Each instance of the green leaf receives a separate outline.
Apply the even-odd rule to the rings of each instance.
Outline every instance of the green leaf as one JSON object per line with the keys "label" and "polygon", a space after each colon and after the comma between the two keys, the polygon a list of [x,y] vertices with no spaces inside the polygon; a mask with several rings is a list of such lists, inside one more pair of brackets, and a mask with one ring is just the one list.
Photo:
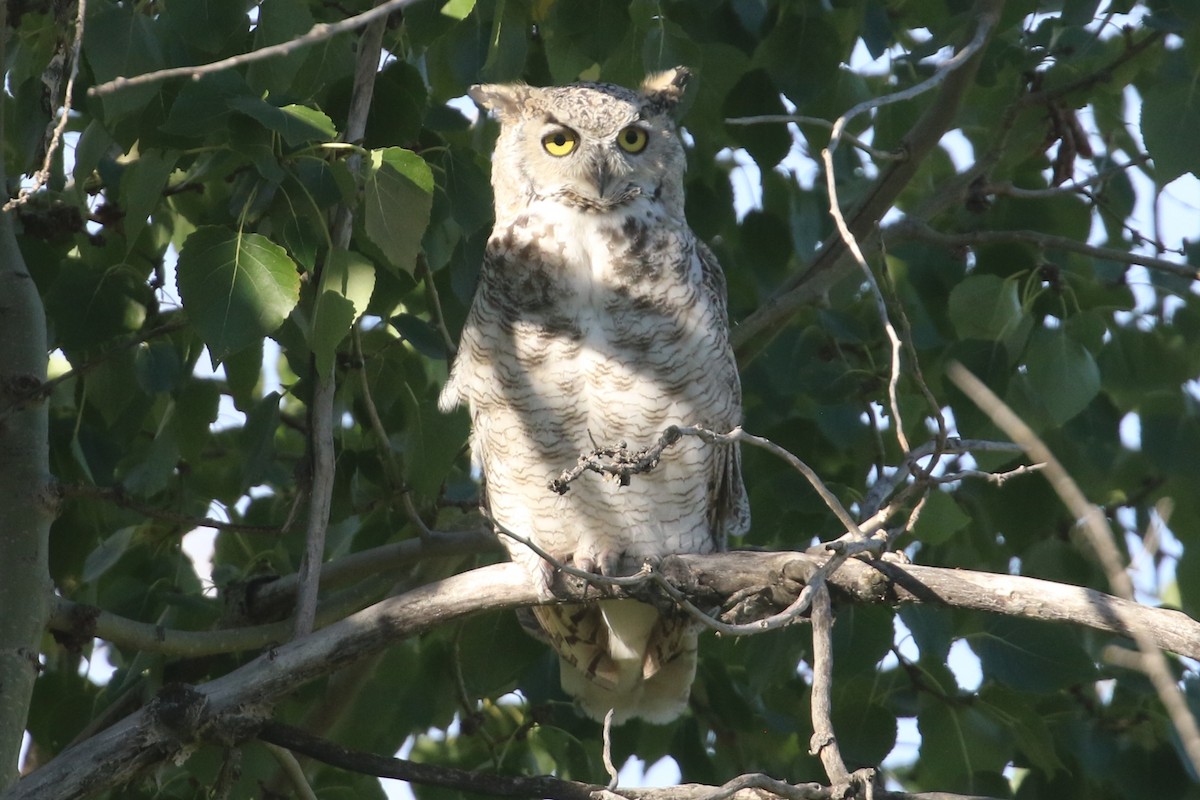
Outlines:
{"label": "green leaf", "polygon": [[1053,425],[1061,425],[1084,409],[1098,393],[1100,386],[1100,373],[1094,358],[1089,351],[1061,330],[1040,329],[1033,334],[1025,356],[1026,374],[1032,393],[1045,409]]}
{"label": "green leaf", "polygon": [[1054,739],[1047,722],[1029,702],[1029,696],[1000,685],[992,685],[983,688],[980,694],[980,709],[1008,729],[1021,753],[1035,766],[1049,776],[1059,770],[1064,769],[1064,765],[1056,753]]}
{"label": "green leaf", "polygon": [[360,254],[343,250],[334,250],[329,255],[322,273],[319,292],[315,304],[309,336],[310,345],[316,359],[319,374],[331,375],[336,348],[345,337],[354,321],[364,312],[369,302],[374,286],[375,277],[373,264]]}
{"label": "green leaf", "polygon": [[924,785],[935,785],[940,789],[976,792],[982,788],[974,783],[976,774],[992,771],[999,772],[1009,760],[1013,748],[1001,726],[981,710],[971,705],[961,705],[926,693],[921,695],[921,709],[918,716],[918,725],[921,736],[921,755],[919,773]]}
{"label": "green leaf", "polygon": [[997,681],[1016,690],[1031,692],[1050,692],[1078,685],[1096,679],[1096,667],[1080,643],[1077,631],[1066,625],[1007,617],[989,617],[984,620],[983,632],[968,641],[980,659],[985,678]]}
{"label": "green leaf", "polygon": [[429,497],[436,496],[456,458],[458,450],[468,435],[468,422],[465,414],[443,414],[437,409],[435,398],[432,394],[419,397],[413,394],[411,387],[407,387],[401,397],[408,422],[403,441],[404,470],[406,483],[418,496]]}
{"label": "green leaf", "polygon": [[265,395],[247,415],[246,423],[239,433],[240,456],[239,469],[242,490],[263,482],[270,471],[275,453],[275,435],[280,423],[280,395],[276,391]]}
{"label": "green leaf", "polygon": [[[766,115],[782,115],[787,112],[781,100],[779,91],[765,71],[760,69],[748,72],[735,84],[726,97],[722,105],[722,113],[725,118],[733,118]],[[770,169],[787,155],[793,143],[785,123],[762,124],[727,126],[729,137],[748,152],[762,170]]]}
{"label": "green leaf", "polygon": [[244,96],[233,98],[230,102],[231,107],[254,119],[270,130],[280,135],[288,146],[294,147],[311,142],[329,141],[336,138],[337,132],[332,120],[323,113],[304,106],[290,105],[281,108],[255,97]]}
{"label": "green leaf", "polygon": [[366,233],[395,269],[413,273],[422,236],[428,223],[432,204],[433,176],[428,164],[413,152],[401,148],[393,147],[371,152],[363,194]]}
{"label": "green leaf", "polygon": [[589,2],[556,2],[552,5],[544,31],[546,59],[555,82],[566,83],[577,81],[592,67],[602,64],[610,53],[623,39],[631,26],[627,2],[620,0],[589,0]]}
{"label": "green leaf", "polygon": [[110,135],[99,121],[93,120],[87,126],[79,137],[75,151],[75,163],[73,171],[76,191],[81,201],[86,196],[89,179],[113,145],[113,141]]}
{"label": "green leaf", "polygon": [[190,0],[190,2],[176,2],[166,3],[159,19],[171,31],[187,43],[189,48],[211,55],[217,55],[230,48],[237,40],[237,35],[248,27],[245,0]]}
{"label": "green leaf", "polygon": [[940,544],[949,540],[972,520],[959,506],[950,493],[936,490],[929,493],[917,522],[914,532],[918,539],[925,544]]}
{"label": "green leaf", "polygon": [[[165,66],[160,43],[151,17],[133,9],[133,4],[115,5],[108,2],[90,5],[84,31],[84,52],[97,82],[110,80],[120,77],[131,77],[160,69]],[[130,87],[101,97],[101,101],[108,124],[127,114],[141,111],[161,89],[162,83]]]}
{"label": "green leaf", "polygon": [[956,285],[950,293],[949,304],[950,318],[960,338],[965,339],[1003,340],[1022,325],[1025,315],[1018,297],[1016,281],[1003,279],[994,275],[972,275]]}
{"label": "green leaf", "polygon": [[446,16],[459,20],[463,20],[468,16],[475,6],[475,0],[447,0],[441,8],[441,13]]}
{"label": "green leaf", "polygon": [[106,539],[89,554],[85,560],[81,577],[86,582],[92,582],[98,579],[117,563],[128,548],[137,530],[137,526],[127,526],[119,529]]}
{"label": "green leaf", "polygon": [[122,174],[119,197],[125,213],[124,223],[126,235],[126,253],[132,251],[138,236],[147,223],[149,216],[155,212],[162,200],[162,193],[167,181],[174,169],[179,153],[172,151],[150,150],[140,154],[136,160]]}
{"label": "green leaf", "polygon": [[164,490],[173,474],[180,458],[180,452],[173,425],[166,425],[154,437],[148,446],[134,448],[122,465],[128,467],[122,471],[121,480],[125,488],[135,496],[152,496]]}
{"label": "green leaf", "polygon": [[270,334],[281,324],[298,301],[300,280],[294,264],[283,249],[259,234],[238,234],[221,227],[202,227],[188,237],[179,256],[177,280],[179,293],[191,321],[208,347],[214,363]]}
{"label": "green leaf", "polygon": [[1141,131],[1146,147],[1154,162],[1156,183],[1163,187],[1185,173],[1200,174],[1200,148],[1195,147],[1194,134],[1200,128],[1200,91],[1190,82],[1183,84],[1156,85],[1147,92],[1142,102]]}

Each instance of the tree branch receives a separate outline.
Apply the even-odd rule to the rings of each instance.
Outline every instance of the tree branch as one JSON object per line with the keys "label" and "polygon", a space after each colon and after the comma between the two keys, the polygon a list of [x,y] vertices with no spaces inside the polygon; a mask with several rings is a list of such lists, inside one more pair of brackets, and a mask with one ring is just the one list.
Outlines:
{"label": "tree branch", "polygon": [[[854,211],[847,215],[846,226],[855,239],[863,243],[950,127],[973,80],[980,60],[978,53],[965,64],[950,72],[942,82],[938,95],[902,140],[901,147],[907,158],[893,162],[882,173]],[[732,337],[739,362],[744,366],[766,347],[785,327],[788,319],[848,273],[853,264],[842,236],[835,231],[824,243],[808,269],[783,284],[775,294],[732,330]],[[1004,4],[1004,0],[978,0],[972,12],[978,24],[971,37],[982,28],[991,29]]]}
{"label": "tree branch", "polygon": [[953,234],[937,231],[925,224],[914,220],[906,220],[890,226],[884,231],[885,238],[890,241],[909,239],[919,240],[949,248],[969,248],[992,244],[1029,244],[1045,249],[1078,253],[1093,258],[1140,266],[1177,275],[1194,281],[1200,279],[1200,269],[1164,259],[1115,249],[1094,246],[1075,239],[1031,230],[996,231],[985,230]]}
{"label": "tree branch", "polygon": [[[814,784],[791,784],[760,774],[742,775],[719,787],[696,784],[685,784],[662,788],[623,788],[617,789],[547,776],[501,775],[419,763],[403,759],[383,757],[350,749],[285,724],[269,721],[259,733],[259,738],[335,767],[358,773],[498,797],[541,797],[550,800],[618,800],[765,800],[769,798],[783,798],[787,800],[831,800],[838,796],[831,789]],[[932,800],[935,795],[876,791],[874,796],[880,800]],[[938,793],[936,797],[942,800],[973,800],[963,795]]]}
{"label": "tree branch", "polygon": [[[0,770],[0,790],[10,785],[18,776],[18,760],[35,680],[40,669],[38,658],[52,590],[48,561],[50,527],[58,506],[50,487],[48,407],[43,403],[29,403],[23,399],[26,391],[45,384],[48,352],[45,314],[40,295],[17,243],[11,211],[0,212]],[[0,1],[0,32],[8,31],[7,4]],[[4,140],[4,114],[0,109],[0,153],[7,151]],[[0,63],[6,63],[6,36],[0,36]],[[0,186],[7,185],[5,169],[0,157]]]}
{"label": "tree branch", "polygon": [[375,20],[384,18],[417,0],[386,0],[378,6],[335,23],[317,23],[305,34],[290,40],[206,64],[165,69],[130,77],[119,77],[107,82],[91,87],[88,91],[89,96],[101,96],[134,86],[153,84],[178,77],[197,79],[205,75],[241,66],[258,61],[286,55],[329,39],[339,34],[364,27]]}
{"label": "tree branch", "polygon": [[[1036,433],[983,383],[956,361],[948,366],[947,373],[957,386],[1007,434],[1023,447],[1030,457],[1044,464],[1046,478],[1079,524],[1091,549],[1104,569],[1110,587],[1126,602],[1133,605],[1134,588],[1113,532],[1100,507],[1090,502],[1066,470]],[[1126,605],[1115,608],[1117,620],[1135,641],[1141,654],[1141,670],[1151,682],[1165,708],[1194,771],[1200,773],[1200,729],[1158,643],[1151,635],[1133,620]]]}
{"label": "tree branch", "polygon": [[[402,639],[473,614],[536,604],[540,601],[523,568],[511,562],[475,569],[382,601],[343,620],[267,652],[232,672],[194,688],[200,710],[188,725],[163,727],[154,708],[142,709],[95,736],[71,747],[1,796],[5,800],[64,800],[103,791],[128,781],[146,767],[170,757],[194,741],[210,739],[226,743],[252,737],[267,718],[270,703],[314,679],[369,656]],[[1200,624],[1180,612],[1142,606],[1093,590],[1023,577],[935,567],[864,561],[851,558],[827,578],[829,586],[854,602],[890,604],[920,602],[1035,619],[1075,623],[1127,637],[1133,628],[1145,631],[1159,647],[1193,658],[1200,658]],[[769,553],[735,552],[722,554],[669,556],[659,568],[668,581],[700,605],[716,606],[754,592],[778,608],[788,604],[830,557],[794,552]],[[595,601],[596,588],[580,582],[573,586],[555,584],[563,602]],[[615,596],[631,596],[619,588],[604,590]]]}

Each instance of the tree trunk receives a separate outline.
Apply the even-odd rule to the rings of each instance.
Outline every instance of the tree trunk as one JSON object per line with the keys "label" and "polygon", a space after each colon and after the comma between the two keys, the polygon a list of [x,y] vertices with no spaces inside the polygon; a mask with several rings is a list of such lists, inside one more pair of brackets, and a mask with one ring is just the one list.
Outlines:
{"label": "tree trunk", "polygon": [[18,758],[38,665],[40,644],[48,617],[51,585],[48,570],[48,538],[55,504],[51,490],[48,459],[48,410],[39,390],[46,377],[47,348],[45,318],[38,291],[26,267],[14,235],[12,213],[0,214],[0,789],[11,785],[18,776]]}

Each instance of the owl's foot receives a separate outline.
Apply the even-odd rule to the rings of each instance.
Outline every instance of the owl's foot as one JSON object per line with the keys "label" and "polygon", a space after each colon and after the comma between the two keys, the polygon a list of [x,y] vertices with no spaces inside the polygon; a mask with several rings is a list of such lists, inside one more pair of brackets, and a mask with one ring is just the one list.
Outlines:
{"label": "owl's foot", "polygon": [[641,571],[646,563],[655,564],[661,559],[654,557],[649,557],[641,554],[618,551],[613,549],[583,549],[575,551],[569,563],[579,570],[606,577],[625,577],[634,575]]}

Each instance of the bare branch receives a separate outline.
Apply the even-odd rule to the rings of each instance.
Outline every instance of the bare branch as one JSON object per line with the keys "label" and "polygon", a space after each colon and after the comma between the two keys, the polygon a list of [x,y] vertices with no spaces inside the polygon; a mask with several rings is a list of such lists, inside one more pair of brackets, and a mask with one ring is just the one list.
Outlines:
{"label": "bare branch", "polygon": [[905,90],[859,103],[839,117],[833,125],[829,145],[821,152],[831,213],[839,234],[847,249],[862,271],[875,303],[877,312],[890,344],[890,375],[888,383],[888,398],[896,437],[901,450],[906,452],[910,449],[899,406],[897,390],[900,376],[902,343],[891,321],[878,282],[842,212],[838,198],[833,156],[851,119],[863,113],[894,103],[914,98],[941,85],[949,75],[970,61],[985,45],[999,19],[999,13],[990,11],[981,16],[972,41],[939,66],[930,78]]}
{"label": "bare branch", "polygon": [[[265,724],[259,734],[259,739],[348,771],[496,797],[542,797],[552,800],[689,800],[829,800],[844,796],[815,783],[791,784],[760,774],[745,774],[731,780],[719,787],[691,784],[660,788],[629,788],[615,789],[547,776],[500,775],[415,762],[403,759],[383,757],[351,749],[288,725],[272,721]],[[949,793],[918,794],[879,791],[874,794],[880,800],[989,800]]]}
{"label": "bare branch", "polygon": [[935,72],[928,79],[906,89],[859,103],[846,112],[833,123],[829,150],[836,150],[839,142],[843,137],[845,128],[852,119],[861,114],[895,103],[913,99],[939,86],[946,81],[951,74],[968,62],[983,49],[999,19],[999,8],[985,8],[977,18],[978,23],[972,40],[950,58],[939,65]]}
{"label": "bare branch", "polygon": [[[203,705],[193,725],[168,736],[155,724],[149,709],[140,710],[87,740],[69,748],[14,786],[2,800],[60,800],[115,787],[175,752],[187,742],[217,730],[253,737],[271,702],[314,679],[375,654],[395,642],[468,615],[541,602],[523,567],[507,562],[475,569],[382,601],[339,622],[271,650],[226,675],[194,688]],[[922,602],[1081,625],[1127,636],[1131,627],[1147,633],[1158,646],[1189,657],[1200,657],[1200,624],[1177,611],[1142,606],[1092,590],[1024,577],[880,562],[867,563],[851,557],[828,577],[829,585],[857,603]],[[833,559],[807,553],[735,553],[671,556],[663,560],[660,571],[670,584],[702,606],[720,605],[725,599],[754,586],[766,594],[789,593]],[[585,602],[596,598],[595,588],[555,586],[564,590],[562,602]]]}
{"label": "bare branch", "polygon": [[637,451],[631,451],[624,440],[612,445],[600,446],[580,455],[576,466],[564,471],[548,485],[557,494],[562,495],[569,491],[570,484],[589,471],[617,480],[621,486],[628,486],[632,475],[649,472],[657,466],[665,449],[679,441],[682,435],[678,427],[672,426],[666,429],[655,444]]}
{"label": "bare branch", "polygon": [[821,760],[831,784],[835,786],[846,784],[849,780],[849,773],[841,756],[832,722],[833,652],[832,636],[833,620],[827,586],[821,586],[816,591],[813,599],[811,616],[813,635],[811,702],[811,716],[813,727],[809,750],[810,754],[817,755]]}
{"label": "bare branch", "polygon": [[890,347],[890,366],[888,386],[888,398],[896,437],[902,451],[908,451],[909,447],[899,407],[897,392],[900,370],[900,357],[902,345],[898,335],[890,320],[882,294],[874,274],[860,249],[858,240],[851,231],[842,213],[838,199],[833,159],[836,138],[821,152],[829,200],[829,208],[839,234],[853,258],[862,271],[876,306],[876,310],[889,341]]}
{"label": "bare branch", "polygon": [[1200,280],[1200,269],[1164,259],[1115,249],[1094,246],[1075,239],[1031,230],[996,231],[979,231],[953,234],[941,232],[914,220],[905,220],[888,227],[883,233],[888,240],[914,239],[950,248],[969,248],[992,244],[1029,244],[1045,249],[1078,253],[1093,258],[1140,266],[1181,276],[1190,280]]}
{"label": "bare branch", "polygon": [[[764,124],[787,124],[787,123],[816,125],[828,129],[832,129],[834,124],[822,118],[799,115],[758,115],[742,117],[724,119],[726,125],[745,126]],[[901,160],[907,156],[903,153],[891,152],[877,149],[869,145],[851,133],[843,131],[841,138],[879,161],[894,161]]]}
{"label": "bare branch", "polygon": [[302,800],[317,800],[317,797],[308,781],[300,764],[290,750],[269,742],[264,742],[268,750],[276,760],[297,796]]}
{"label": "bare branch", "polygon": [[1017,453],[1021,452],[1020,446],[1009,442],[999,442],[975,439],[961,439],[952,437],[941,443],[935,440],[926,442],[909,451],[902,462],[890,476],[882,477],[872,485],[860,504],[863,515],[872,515],[870,523],[864,521],[865,525],[880,524],[892,515],[874,522],[875,516],[886,500],[917,471],[928,472],[919,466],[920,460],[934,456],[961,454],[973,452],[1006,452]]}
{"label": "bare branch", "polygon": [[205,75],[241,66],[258,61],[285,55],[329,39],[339,34],[364,27],[373,21],[384,18],[417,0],[386,0],[378,6],[335,23],[317,23],[303,35],[287,41],[206,64],[165,69],[130,77],[119,77],[107,82],[91,87],[88,92],[89,96],[101,96],[134,86],[154,84],[177,77],[197,79]]}
{"label": "bare branch", "polygon": [[[1099,507],[1089,501],[1069,474],[1036,433],[984,384],[960,364],[953,363],[946,368],[948,375],[992,421],[1023,447],[1031,458],[1044,464],[1043,471],[1051,485],[1078,522],[1090,546],[1102,565],[1110,586],[1121,598],[1132,603],[1134,599],[1134,588],[1112,530]],[[1154,686],[1180,738],[1193,770],[1200,772],[1200,729],[1161,650],[1161,645],[1122,609],[1116,609],[1116,616],[1137,643],[1141,656],[1141,669]]]}

